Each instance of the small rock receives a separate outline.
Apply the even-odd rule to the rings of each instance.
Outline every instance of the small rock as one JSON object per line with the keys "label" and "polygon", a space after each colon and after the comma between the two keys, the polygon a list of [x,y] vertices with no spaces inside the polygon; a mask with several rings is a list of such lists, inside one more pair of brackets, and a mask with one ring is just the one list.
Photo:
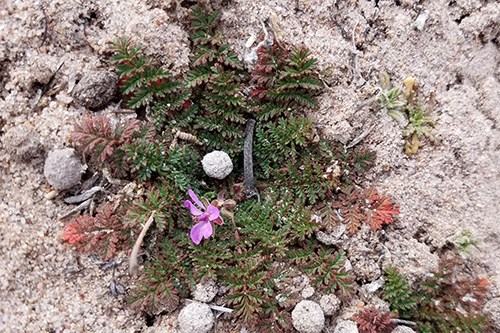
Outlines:
{"label": "small rock", "polygon": [[194,292],[193,293],[193,298],[198,301],[206,303],[211,302],[215,297],[217,295],[218,289],[216,285],[216,281],[212,279],[210,279],[206,281],[207,282],[197,284]]}
{"label": "small rock", "polygon": [[324,329],[325,319],[323,311],[320,306],[320,305],[312,301],[307,300],[303,300],[298,303],[292,312],[292,318],[293,326],[301,333],[319,333]]}
{"label": "small rock", "polygon": [[73,95],[76,100],[82,105],[90,109],[98,109],[107,105],[115,95],[118,79],[115,74],[104,70],[98,71],[91,71],[85,74],[75,88]]}
{"label": "small rock", "polygon": [[36,157],[42,156],[44,149],[43,145],[41,144],[39,135],[31,125],[22,124],[10,129],[3,135],[2,140],[5,151],[11,155],[26,162],[31,160]]}
{"label": "small rock", "polygon": [[334,333],[359,333],[357,326],[355,322],[350,320],[344,320],[346,321],[342,321],[338,322],[334,330]]}
{"label": "small rock", "polygon": [[418,16],[415,21],[415,26],[418,30],[422,31],[425,25],[427,19],[429,15],[429,11],[427,10],[423,10]]}
{"label": "small rock", "polygon": [[214,316],[209,306],[206,304],[198,302],[191,302],[182,309],[179,314],[178,319],[179,328],[181,333],[205,333],[211,330],[214,324]]}
{"label": "small rock", "polygon": [[302,290],[301,294],[303,299],[307,299],[313,296],[315,292],[315,290],[314,288],[310,286],[307,286]]}
{"label": "small rock", "polygon": [[391,332],[394,333],[416,333],[413,329],[407,326],[398,326]]}
{"label": "small rock", "polygon": [[69,189],[80,182],[84,169],[74,149],[67,148],[53,151],[49,153],[44,165],[44,175],[48,182],[54,189],[59,190]]}
{"label": "small rock", "polygon": [[363,285],[361,288],[360,292],[362,296],[366,298],[370,298],[376,291],[383,287],[385,281],[383,277],[380,277],[380,278],[368,284]]}
{"label": "small rock", "polygon": [[231,173],[233,169],[233,165],[231,160],[228,154],[222,151],[214,151],[208,154],[203,157],[202,162],[203,169],[208,176],[214,178],[219,179],[223,179]]}
{"label": "small rock", "polygon": [[333,294],[329,294],[321,297],[320,301],[320,305],[322,309],[325,314],[331,316],[336,314],[339,310],[341,305],[341,301],[338,297]]}

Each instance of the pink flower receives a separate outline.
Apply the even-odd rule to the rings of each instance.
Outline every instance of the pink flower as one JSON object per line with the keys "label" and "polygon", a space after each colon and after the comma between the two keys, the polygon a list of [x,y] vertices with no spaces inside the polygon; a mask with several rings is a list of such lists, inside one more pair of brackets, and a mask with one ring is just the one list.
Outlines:
{"label": "pink flower", "polygon": [[195,221],[199,221],[192,228],[190,234],[191,239],[196,245],[200,244],[200,243],[203,238],[207,239],[213,235],[213,222],[219,224],[223,224],[219,209],[215,206],[210,204],[205,208],[205,205],[201,202],[193,191],[189,188],[188,193],[190,197],[194,202],[194,205],[191,201],[187,200],[184,202],[184,206],[190,209],[191,214],[192,214]]}

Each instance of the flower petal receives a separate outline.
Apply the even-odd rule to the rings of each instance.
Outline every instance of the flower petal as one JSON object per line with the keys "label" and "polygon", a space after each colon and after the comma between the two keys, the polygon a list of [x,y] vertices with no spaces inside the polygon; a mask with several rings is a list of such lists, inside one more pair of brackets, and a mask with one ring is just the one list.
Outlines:
{"label": "flower petal", "polygon": [[198,198],[192,189],[190,189],[189,188],[188,193],[190,197],[194,202],[200,209],[205,209],[205,207],[202,203]]}
{"label": "flower petal", "polygon": [[224,221],[223,221],[222,217],[219,216],[218,218],[212,221],[213,222],[219,225],[222,225]]}
{"label": "flower petal", "polygon": [[209,205],[206,210],[210,215],[209,217],[209,221],[211,221],[215,220],[220,217],[220,212],[218,208],[212,205]]}
{"label": "flower petal", "polygon": [[194,205],[191,201],[187,200],[184,202],[184,206],[190,209],[191,214],[195,216],[199,216],[203,214],[203,212]]}
{"label": "flower petal", "polygon": [[199,245],[202,239],[203,238],[207,238],[207,239],[212,235],[213,231],[211,223],[207,222],[200,222],[193,226],[191,230],[190,235],[191,240],[197,245]]}

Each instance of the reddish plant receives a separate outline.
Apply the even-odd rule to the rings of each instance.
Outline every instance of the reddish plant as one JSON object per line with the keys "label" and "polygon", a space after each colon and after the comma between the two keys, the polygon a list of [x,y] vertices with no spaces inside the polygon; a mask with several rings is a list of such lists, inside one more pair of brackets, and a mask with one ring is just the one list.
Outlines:
{"label": "reddish plant", "polygon": [[366,197],[369,202],[367,209],[365,211],[365,215],[366,221],[369,225],[372,230],[376,230],[381,229],[383,224],[391,224],[393,221],[393,215],[396,215],[400,213],[399,209],[392,203],[390,197],[378,194],[374,188],[369,188],[365,193]]}
{"label": "reddish plant", "polygon": [[83,153],[91,156],[102,162],[110,158],[114,153],[118,149],[131,140],[134,133],[139,130],[140,121],[136,120],[132,120],[123,125],[112,128],[109,117],[100,115],[83,118],[76,126],[74,130],[71,134],[70,139]]}
{"label": "reddish plant", "polygon": [[[328,217],[328,220],[324,222],[328,228],[340,222],[346,224],[347,230],[351,235],[355,234],[361,226],[362,222],[367,223],[373,231],[381,229],[383,225],[394,223],[394,216],[399,214],[399,210],[395,204],[393,204],[391,198],[387,196],[379,194],[374,187],[363,191],[359,190],[345,189],[339,196],[337,200],[331,204],[323,205],[318,212],[323,218]],[[334,214],[334,209],[338,209],[339,214]]]}
{"label": "reddish plant", "polygon": [[98,214],[94,217],[85,214],[80,216],[65,226],[62,240],[72,245],[80,252],[94,252],[101,256],[103,259],[108,260],[112,258],[120,251],[128,249],[132,242],[132,227],[123,223],[119,217],[113,210],[113,205],[109,203],[102,206]]}
{"label": "reddish plant", "polygon": [[369,307],[371,308],[366,308],[354,316],[354,319],[358,325],[359,333],[391,333],[397,325],[391,320],[396,317],[392,315],[389,311],[384,311],[382,312],[377,309],[373,307]]}

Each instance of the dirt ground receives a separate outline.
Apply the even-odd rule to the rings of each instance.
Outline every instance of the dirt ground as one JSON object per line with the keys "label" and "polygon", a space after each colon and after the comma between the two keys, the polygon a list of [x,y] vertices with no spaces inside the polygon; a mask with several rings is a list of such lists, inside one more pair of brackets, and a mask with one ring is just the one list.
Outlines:
{"label": "dirt ground", "polygon": [[[320,74],[329,87],[320,98],[320,110],[313,114],[319,128],[332,139],[347,143],[369,128],[375,126],[362,143],[377,152],[377,162],[369,181],[399,203],[401,212],[397,224],[387,232],[384,246],[379,246],[364,234],[346,242],[345,246],[357,278],[368,283],[378,278],[386,265],[394,265],[414,279],[437,268],[439,248],[456,241],[464,231],[470,231],[477,244],[464,254],[476,264],[472,269],[491,280],[492,286],[488,308],[499,321],[500,315],[500,131],[500,2],[492,0],[418,1],[257,0],[211,1],[213,8],[223,10],[222,22],[226,39],[242,57],[249,50],[244,46],[250,36],[257,36],[262,32],[260,22],[269,19],[276,23],[277,36],[283,41],[295,45],[305,44],[319,61]],[[43,175],[43,160],[50,150],[67,146],[67,137],[75,121],[88,111],[70,97],[75,84],[89,70],[110,68],[107,58],[109,42],[120,36],[128,36],[144,46],[148,54],[178,73],[188,66],[189,43],[183,22],[193,1],[173,0],[116,0],[64,1],[0,0],[0,173],[0,308],[0,332],[175,332],[174,316],[159,318],[152,323],[129,310],[123,299],[109,295],[108,286],[114,275],[95,259],[76,254],[61,243],[60,234],[63,225],[58,216],[69,209],[60,196],[50,201],[45,196],[50,188]],[[402,127],[389,117],[369,107],[357,108],[377,94],[377,75],[385,71],[398,82],[411,75],[416,77],[425,96],[434,94],[437,102],[432,114],[437,118],[436,133],[438,144],[425,146],[413,159],[403,154]],[[38,102],[39,92],[62,64],[52,81],[54,86],[60,85],[60,91]],[[126,273],[127,265],[124,260],[114,274],[115,279],[127,287],[131,283]],[[27,132],[29,140],[19,143],[12,139]],[[22,160],[19,149],[27,149]],[[426,16],[424,26],[416,26]]]}

